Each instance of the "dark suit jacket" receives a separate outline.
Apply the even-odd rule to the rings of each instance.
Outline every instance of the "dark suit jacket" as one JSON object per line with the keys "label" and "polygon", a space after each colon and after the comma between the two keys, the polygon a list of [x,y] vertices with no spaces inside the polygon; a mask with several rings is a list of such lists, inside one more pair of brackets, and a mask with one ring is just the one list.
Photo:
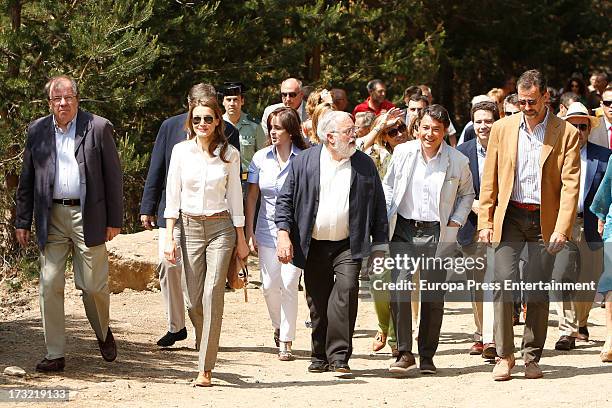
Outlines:
{"label": "dark suit jacket", "polygon": [[[319,202],[320,178],[320,157],[322,144],[304,151],[292,160],[288,174],[276,203],[275,221],[278,228],[289,231],[294,251],[293,265],[303,269],[307,258]],[[349,198],[349,237],[352,259],[366,258],[370,253],[371,241],[375,243],[388,243],[388,223],[384,195],[381,182],[373,161],[361,151],[357,151],[350,159],[352,170]]]}
{"label": "dark suit jacket", "polygon": [[[464,154],[469,160],[469,165],[472,176],[473,183],[475,194],[474,200],[479,200],[480,180],[478,169],[477,142],[473,137],[472,139],[457,146],[457,150]],[[460,228],[457,236],[457,240],[460,245],[463,246],[473,243],[475,233],[477,229],[478,216],[472,211],[469,212],[466,223]]]}
{"label": "dark suit jacket", "polygon": [[[142,197],[141,203],[140,214],[153,215],[157,214],[157,222],[158,226],[165,228],[165,224],[164,212],[166,203],[165,190],[168,169],[173,147],[180,142],[186,140],[187,134],[184,128],[188,114],[184,113],[165,120],[160,127],[154,146],[151,157],[151,161]],[[225,121],[225,135],[230,143],[240,151],[239,132],[231,123]]]}
{"label": "dark suit jacket", "polygon": [[587,163],[585,181],[583,213],[584,221],[584,231],[589,247],[594,250],[603,246],[601,237],[597,231],[597,216],[589,209],[592,203],[596,193],[604,177],[612,150],[600,146],[593,143],[587,142]]}
{"label": "dark suit jacket", "polygon": [[[123,223],[123,186],[121,166],[113,136],[113,126],[107,119],[79,110],[76,117],[75,156],[79,166],[80,184],[80,200],[85,244],[90,247],[105,243],[107,227],[121,228]],[[55,163],[57,155],[55,141],[55,133],[52,114],[38,119],[31,123],[28,130],[22,168],[16,198],[16,216],[15,227],[21,229],[30,229],[34,212],[37,240],[42,251],[47,241],[56,167]]]}

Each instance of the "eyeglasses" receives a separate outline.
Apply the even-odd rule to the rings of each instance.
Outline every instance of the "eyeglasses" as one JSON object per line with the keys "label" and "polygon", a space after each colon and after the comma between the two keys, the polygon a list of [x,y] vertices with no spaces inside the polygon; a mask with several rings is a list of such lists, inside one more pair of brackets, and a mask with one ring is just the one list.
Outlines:
{"label": "eyeglasses", "polygon": [[402,133],[406,131],[407,127],[405,124],[402,123],[397,126],[393,128],[386,131],[386,135],[387,135],[390,137],[395,137]]}
{"label": "eyeglasses", "polygon": [[339,130],[334,130],[333,133],[344,133],[348,135],[349,136],[353,136],[359,128],[357,127],[350,127],[345,129]]}
{"label": "eyeglasses", "polygon": [[607,107],[610,107],[612,104],[612,100],[602,100],[602,104]]}
{"label": "eyeglasses", "polygon": [[504,111],[505,116],[510,116],[516,113],[519,113],[517,112]]}
{"label": "eyeglasses", "polygon": [[291,98],[295,98],[297,95],[297,93],[295,92],[281,92],[281,97],[283,98],[287,97]]}
{"label": "eyeglasses", "polygon": [[530,99],[524,100],[526,99],[519,99],[518,102],[521,106],[530,105],[528,106],[533,106],[537,104],[542,97],[544,95],[542,95],[537,99]]}
{"label": "eyeglasses", "polygon": [[588,129],[588,124],[574,124],[572,125],[578,129],[578,130],[583,131],[587,131]]}
{"label": "eyeglasses", "polygon": [[198,125],[203,121],[207,124],[211,124],[213,123],[215,118],[212,116],[209,115],[205,116],[196,116],[192,117],[192,124],[194,125]]}
{"label": "eyeglasses", "polygon": [[70,104],[76,99],[76,96],[74,95],[67,95],[65,96],[57,96],[49,98],[49,99],[52,103],[57,105],[61,103],[62,99],[67,103]]}

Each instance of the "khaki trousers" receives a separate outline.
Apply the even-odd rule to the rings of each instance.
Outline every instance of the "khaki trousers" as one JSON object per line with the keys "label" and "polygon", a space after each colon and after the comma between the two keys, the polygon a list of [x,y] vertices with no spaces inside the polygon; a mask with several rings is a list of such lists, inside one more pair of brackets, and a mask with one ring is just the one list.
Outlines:
{"label": "khaki trousers", "polygon": [[87,248],[84,242],[83,227],[80,206],[64,206],[60,204],[52,204],[47,242],[40,255],[40,305],[47,352],[46,359],[64,358],[65,340],[64,292],[66,263],[69,255],[72,255],[75,287],[83,292],[82,297],[87,317],[98,338],[104,341],[108,330],[110,298],[108,284],[108,260],[105,244]]}
{"label": "khaki trousers", "polygon": [[[565,277],[574,282],[581,282],[598,281],[603,271],[603,247],[593,250],[589,247],[584,234],[584,222],[583,218],[577,218],[574,225],[573,236],[578,259],[566,259],[562,250],[557,256],[557,260],[553,274],[554,280],[561,281]],[[559,334],[576,337],[580,327],[586,327],[589,315],[595,296],[595,290],[587,292],[582,291],[574,297],[569,293],[560,294],[554,303],[559,320]],[[558,272],[558,268],[563,269]]]}
{"label": "khaki trousers", "polygon": [[183,253],[187,255],[183,260],[187,293],[186,301],[189,315],[194,325],[196,333],[196,344],[199,344],[199,372],[213,370],[215,365],[218,351],[224,305],[224,292],[228,268],[236,241],[236,234],[235,229],[229,217],[225,218],[196,219],[183,215],[177,226],[180,230],[180,240]]}
{"label": "khaki trousers", "polygon": [[[158,228],[158,244],[159,260],[158,273],[161,291],[168,321],[168,331],[175,334],[185,327],[184,277],[182,265],[171,265],[165,261],[164,252],[166,228]],[[175,229],[175,235],[176,242],[180,242],[180,238]]]}

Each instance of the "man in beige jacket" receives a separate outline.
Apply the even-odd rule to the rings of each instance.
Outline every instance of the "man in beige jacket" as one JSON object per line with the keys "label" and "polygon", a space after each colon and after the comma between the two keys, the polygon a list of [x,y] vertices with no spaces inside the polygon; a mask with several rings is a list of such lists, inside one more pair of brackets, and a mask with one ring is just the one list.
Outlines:
{"label": "man in beige jacket", "polygon": [[[578,132],[575,128],[556,116],[545,107],[548,97],[545,78],[536,69],[522,74],[518,82],[518,97],[522,113],[505,118],[495,123],[492,129],[481,183],[478,227],[480,242],[494,243],[495,281],[502,288],[495,293],[495,327],[497,352],[500,358],[493,371],[494,380],[509,380],[514,362],[511,290],[504,290],[504,283],[512,280],[518,266],[519,256],[525,244],[529,243],[529,261],[522,280],[529,282],[550,281],[554,257],[571,237],[579,193],[580,169],[580,156]],[[549,302],[546,291],[532,291],[527,293],[527,316],[523,340],[523,354],[526,378],[540,378],[543,374],[538,364],[546,338]]]}

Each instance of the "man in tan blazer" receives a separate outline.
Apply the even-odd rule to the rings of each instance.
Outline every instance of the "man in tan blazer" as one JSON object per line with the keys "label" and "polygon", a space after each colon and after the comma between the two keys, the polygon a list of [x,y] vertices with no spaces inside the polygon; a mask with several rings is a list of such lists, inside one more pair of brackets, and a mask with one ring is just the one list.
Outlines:
{"label": "man in tan blazer", "polygon": [[[503,290],[505,282],[511,282],[517,271],[519,256],[525,245],[529,243],[529,261],[522,280],[528,282],[550,281],[554,257],[571,237],[579,195],[580,167],[579,137],[576,129],[549,111],[545,105],[549,96],[546,90],[546,80],[536,69],[524,72],[518,80],[518,96],[522,113],[502,119],[494,124],[491,133],[480,189],[479,238],[482,242],[494,243],[495,281],[502,288],[495,291],[495,332],[497,351],[500,358],[493,371],[494,380],[509,380],[514,363],[514,347],[511,290]],[[547,291],[532,291],[527,293],[527,315],[523,340],[523,354],[526,378],[540,378],[543,374],[538,364],[546,338],[549,308]]]}

